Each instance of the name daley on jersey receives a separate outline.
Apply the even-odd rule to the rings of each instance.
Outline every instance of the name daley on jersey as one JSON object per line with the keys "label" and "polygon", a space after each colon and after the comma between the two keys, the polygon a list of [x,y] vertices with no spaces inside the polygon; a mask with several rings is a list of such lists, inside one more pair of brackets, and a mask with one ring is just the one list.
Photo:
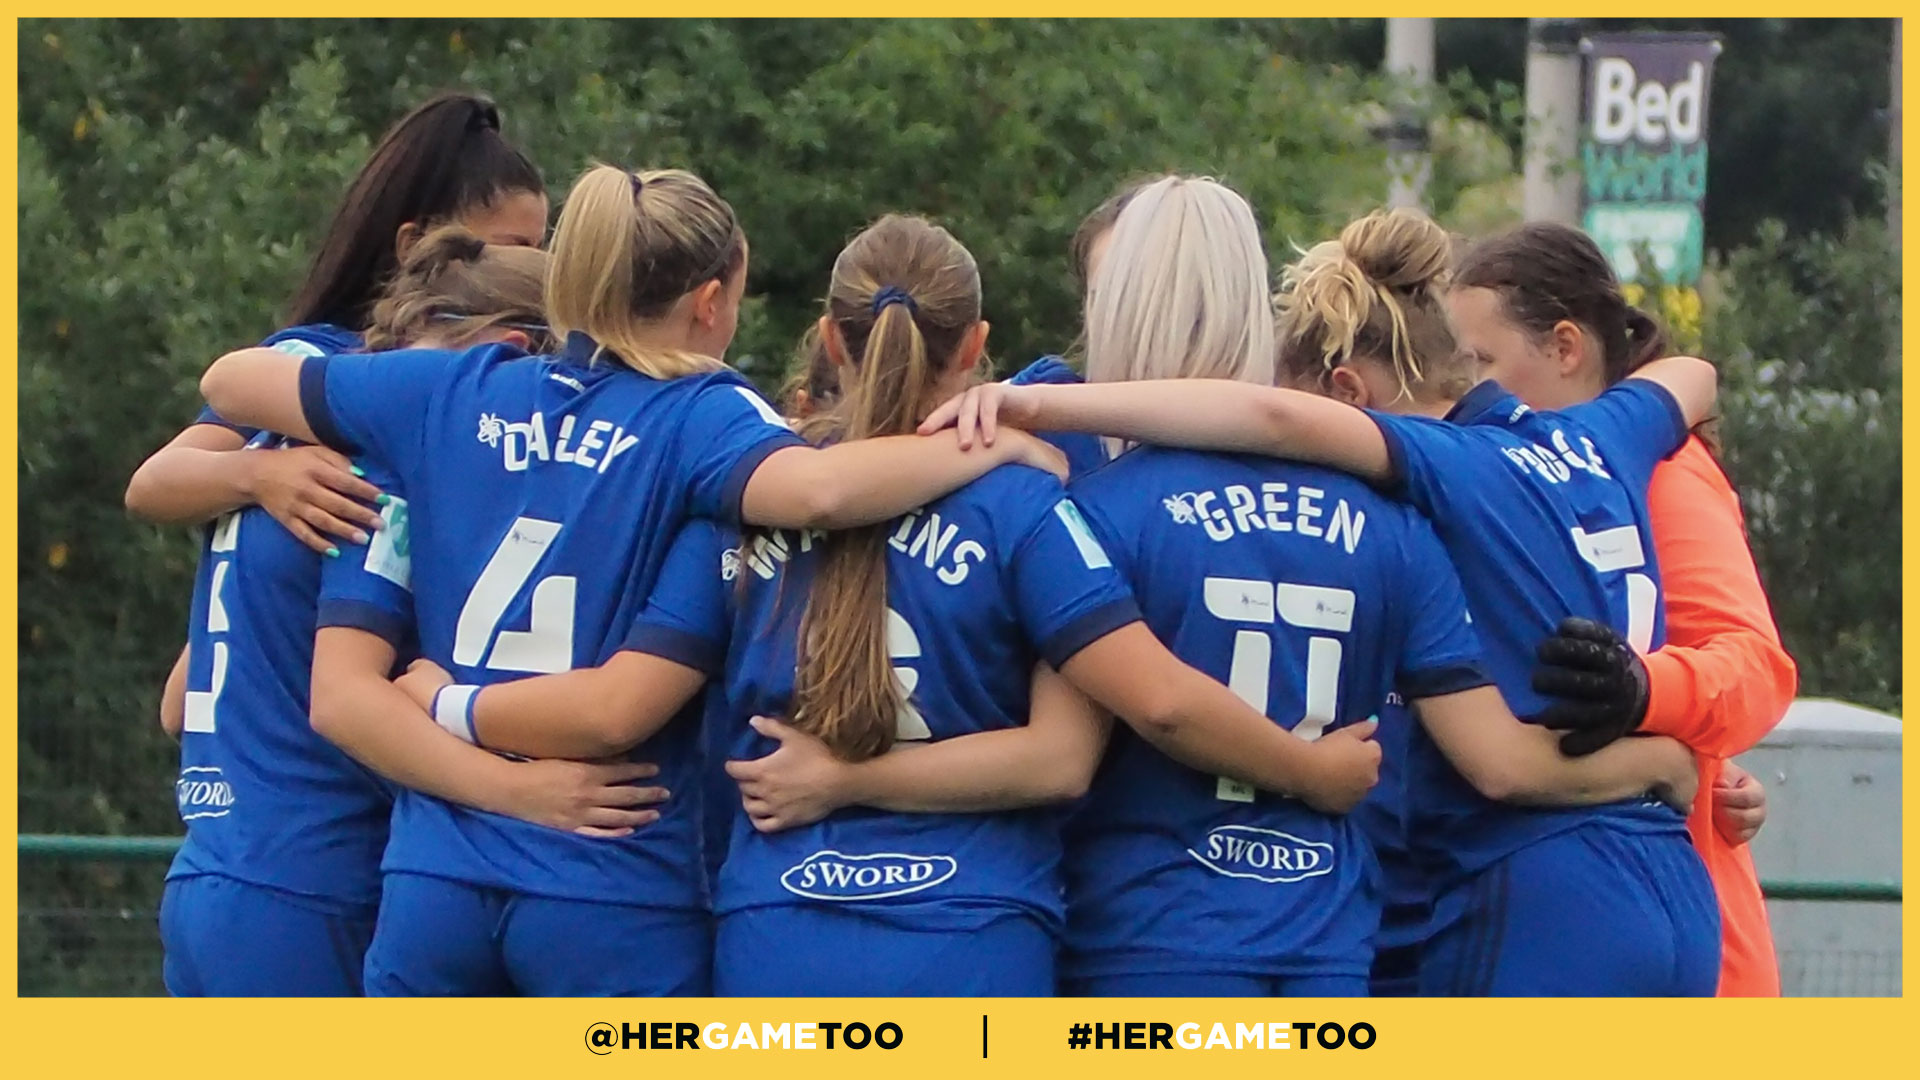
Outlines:
{"label": "name daley on jersey", "polygon": [[478,419],[477,440],[502,452],[503,466],[507,471],[525,471],[534,460],[570,464],[604,473],[614,460],[637,445],[639,439],[621,426],[605,420],[590,420],[569,414],[560,419],[557,432],[549,440],[547,420],[541,412],[534,412],[528,421],[511,422],[493,413],[482,413]]}
{"label": "name daley on jersey", "polygon": [[1236,483],[1216,491],[1206,490],[1175,493],[1161,499],[1162,506],[1176,524],[1200,524],[1212,541],[1225,542],[1237,536],[1257,533],[1294,534],[1341,546],[1347,555],[1356,552],[1366,524],[1366,514],[1339,497],[1328,503],[1324,489],[1267,481],[1254,488]]}

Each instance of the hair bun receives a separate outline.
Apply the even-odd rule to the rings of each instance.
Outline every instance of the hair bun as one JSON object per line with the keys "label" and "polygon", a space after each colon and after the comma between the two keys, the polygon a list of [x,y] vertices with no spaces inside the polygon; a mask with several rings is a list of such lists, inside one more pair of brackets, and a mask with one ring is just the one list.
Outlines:
{"label": "hair bun", "polygon": [[447,225],[435,229],[419,240],[408,254],[402,269],[402,274],[415,275],[429,281],[452,264],[479,261],[485,253],[487,244],[476,235],[461,225]]}
{"label": "hair bun", "polygon": [[1348,256],[1373,283],[1393,290],[1410,291],[1445,283],[1452,258],[1452,240],[1446,232],[1424,214],[1406,207],[1377,211],[1347,225],[1341,232],[1338,243]]}

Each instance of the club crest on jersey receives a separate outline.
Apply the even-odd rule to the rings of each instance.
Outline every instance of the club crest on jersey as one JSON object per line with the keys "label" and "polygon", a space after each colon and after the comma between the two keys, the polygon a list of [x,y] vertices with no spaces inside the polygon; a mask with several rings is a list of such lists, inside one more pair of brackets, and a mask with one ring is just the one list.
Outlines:
{"label": "club crest on jersey", "polygon": [[811,855],[781,875],[780,884],[790,892],[806,898],[831,901],[856,901],[889,898],[929,889],[953,877],[957,870],[957,862],[952,856],[940,855],[926,856],[895,853],[852,855],[824,849]]}
{"label": "club crest on jersey", "polygon": [[605,420],[587,420],[582,431],[575,431],[583,418],[573,415],[563,416],[554,437],[550,441],[544,414],[536,411],[527,422],[514,422],[489,412],[479,415],[476,436],[479,443],[502,450],[504,468],[509,472],[525,471],[534,460],[571,464],[603,474],[614,460],[637,445],[639,437],[628,433],[625,428]]}
{"label": "club crest on jersey", "polygon": [[1330,844],[1306,840],[1290,833],[1241,825],[1226,825],[1210,830],[1201,845],[1202,850],[1188,849],[1190,855],[1206,867],[1225,876],[1275,883],[1296,882],[1310,877],[1328,875],[1333,867],[1334,848]]}
{"label": "club crest on jersey", "polygon": [[182,820],[222,817],[230,813],[235,800],[230,784],[224,780],[221,770],[216,767],[185,767],[176,783],[176,796]]}

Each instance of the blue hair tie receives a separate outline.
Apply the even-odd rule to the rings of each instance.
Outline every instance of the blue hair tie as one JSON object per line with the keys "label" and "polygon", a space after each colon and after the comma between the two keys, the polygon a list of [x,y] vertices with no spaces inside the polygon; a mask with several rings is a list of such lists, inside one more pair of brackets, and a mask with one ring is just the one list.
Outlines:
{"label": "blue hair tie", "polygon": [[876,292],[873,299],[871,309],[873,315],[877,318],[887,306],[897,303],[903,304],[908,308],[910,315],[917,315],[917,304],[905,290],[898,287],[889,285]]}

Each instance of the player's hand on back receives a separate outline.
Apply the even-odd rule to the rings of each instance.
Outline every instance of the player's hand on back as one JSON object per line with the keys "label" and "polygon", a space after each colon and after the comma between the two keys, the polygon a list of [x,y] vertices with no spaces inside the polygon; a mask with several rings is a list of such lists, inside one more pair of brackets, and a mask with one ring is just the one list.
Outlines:
{"label": "player's hand on back", "polygon": [[635,782],[654,778],[659,770],[655,764],[626,762],[587,762],[553,759],[541,759],[515,763],[514,772],[517,781],[504,804],[508,816],[581,835],[604,838],[621,838],[659,819],[659,812],[650,808],[668,800],[670,793],[663,787],[639,785]]}
{"label": "player's hand on back", "polygon": [[1594,753],[1638,728],[1646,714],[1651,694],[1645,664],[1624,637],[1608,625],[1584,618],[1567,618],[1537,648],[1532,683],[1535,691],[1556,699],[1538,717],[1539,724],[1565,733],[1560,742],[1562,753],[1574,757]]}
{"label": "player's hand on back", "polygon": [[739,784],[744,808],[753,826],[761,832],[775,832],[815,823],[847,803],[844,788],[850,766],[836,757],[822,740],[770,717],[754,717],[750,722],[755,730],[779,743],[774,752],[758,759],[727,761],[726,772]]}
{"label": "player's hand on back", "polygon": [[994,445],[1000,424],[1028,429],[1035,413],[1031,387],[997,382],[973,387],[942,404],[920,426],[920,433],[926,435],[955,426],[962,449],[971,449],[976,441],[989,446]]}
{"label": "player's hand on back", "polygon": [[1361,802],[1378,781],[1382,750],[1374,738],[1378,726],[1377,721],[1368,720],[1329,732],[1309,745],[1315,757],[1314,778],[1299,797],[1315,809],[1329,814],[1344,814]]}
{"label": "player's hand on back", "polygon": [[1765,788],[1752,774],[1730,761],[1724,763],[1723,770],[1713,788],[1713,817],[1716,830],[1728,843],[1736,846],[1747,843],[1757,834],[1767,818],[1767,804]]}
{"label": "player's hand on back", "polygon": [[337,552],[337,542],[362,543],[383,524],[379,513],[370,506],[383,493],[355,473],[353,463],[336,451],[318,445],[271,450],[252,450],[245,456],[250,468],[249,492],[255,501],[306,546],[324,555]]}

